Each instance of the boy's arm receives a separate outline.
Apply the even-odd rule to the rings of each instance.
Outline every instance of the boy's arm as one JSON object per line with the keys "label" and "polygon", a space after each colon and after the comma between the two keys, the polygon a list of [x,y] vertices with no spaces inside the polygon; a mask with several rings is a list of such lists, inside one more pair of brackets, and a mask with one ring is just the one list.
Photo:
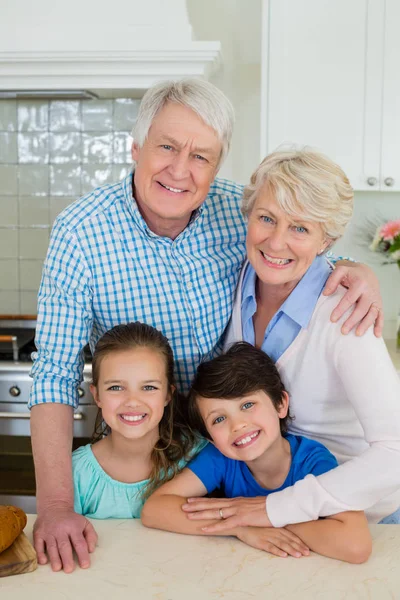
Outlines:
{"label": "boy's arm", "polygon": [[[215,524],[219,520],[213,519],[198,521],[190,520],[182,509],[182,505],[186,503],[188,496],[195,496],[207,494],[207,490],[203,483],[190,469],[186,468],[172,480],[166,483],[155,491],[145,504],[141,514],[142,523],[147,527],[184,534],[201,535],[211,535],[202,528]],[[240,527],[213,534],[221,536],[234,536],[252,547],[269,552],[278,556],[285,557],[289,555],[297,557],[309,555],[309,549],[296,534],[285,529],[265,528],[246,528]]]}
{"label": "boy's arm", "polygon": [[[199,478],[190,469],[185,468],[182,472],[156,490],[145,503],[141,515],[142,523],[147,527],[160,529],[177,533],[199,535],[207,535],[202,529],[205,525],[210,525],[216,523],[216,519],[197,522],[188,519],[186,514],[182,509],[182,505],[186,503],[188,496],[203,496],[207,493],[207,489]],[[235,535],[234,530],[225,531],[218,535]]]}
{"label": "boy's arm", "polygon": [[367,520],[364,513],[360,511],[347,511],[320,520],[288,525],[284,528],[294,533],[301,538],[306,545],[313,551],[322,555],[352,563],[358,564],[367,561],[371,553],[372,547],[372,541],[368,526]]}

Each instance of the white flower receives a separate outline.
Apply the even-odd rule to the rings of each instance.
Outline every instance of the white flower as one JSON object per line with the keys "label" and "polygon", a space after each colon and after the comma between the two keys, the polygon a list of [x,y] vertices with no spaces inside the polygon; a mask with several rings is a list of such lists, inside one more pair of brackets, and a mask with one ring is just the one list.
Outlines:
{"label": "white flower", "polygon": [[374,238],[369,248],[372,251],[377,251],[379,244],[380,243],[382,238],[380,232],[380,227],[378,227],[375,234]]}
{"label": "white flower", "polygon": [[390,258],[395,262],[400,261],[400,250],[398,250],[390,254]]}

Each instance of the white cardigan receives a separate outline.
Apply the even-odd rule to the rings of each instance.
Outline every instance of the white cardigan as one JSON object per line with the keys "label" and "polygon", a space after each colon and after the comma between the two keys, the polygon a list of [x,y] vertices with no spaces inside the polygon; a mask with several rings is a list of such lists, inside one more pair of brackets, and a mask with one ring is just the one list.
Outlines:
{"label": "white cardigan", "polygon": [[[340,466],[327,473],[317,477],[310,475],[285,490],[267,496],[267,513],[274,527],[311,520],[349,510],[365,510],[369,522],[377,522],[400,507],[400,379],[395,370],[383,340],[375,337],[371,329],[361,338],[352,333],[341,335],[340,328],[346,316],[334,324],[329,320],[332,311],[346,291],[341,287],[336,293],[328,297],[320,296],[307,329],[303,329],[276,363],[282,379],[290,394],[290,409],[295,418],[290,427],[292,433],[309,437],[323,443],[337,458]],[[241,307],[241,291],[245,264],[239,283],[230,324],[226,334],[225,348],[242,338]]]}

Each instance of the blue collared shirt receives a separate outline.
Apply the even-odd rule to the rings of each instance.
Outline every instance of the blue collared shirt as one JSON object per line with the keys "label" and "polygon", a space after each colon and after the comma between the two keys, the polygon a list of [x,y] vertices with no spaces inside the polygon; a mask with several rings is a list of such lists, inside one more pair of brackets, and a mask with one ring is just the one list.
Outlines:
{"label": "blue collared shirt", "polygon": [[[276,362],[294,340],[302,328],[306,328],[309,322],[319,297],[332,270],[331,266],[324,256],[317,256],[300,281],[270,321],[265,332],[262,350]],[[243,339],[255,346],[255,335],[253,323],[253,317],[256,311],[256,299],[255,292],[256,274],[253,268],[249,263],[243,280],[241,313],[242,317]]]}
{"label": "blue collared shirt", "polygon": [[221,338],[231,315],[234,294],[244,258],[246,225],[240,211],[243,187],[226,180],[215,180],[204,203],[194,214],[187,227],[174,240],[159,236],[150,230],[142,217],[132,193],[132,173],[122,181],[98,188],[65,209],[55,221],[44,267],[38,299],[38,317],[36,333],[37,352],[32,371],[34,381],[31,389],[30,406],[48,401],[78,406],[78,388],[84,365],[83,348],[89,341],[92,351],[99,337],[115,325],[137,320],[152,325],[162,331],[171,344],[175,358],[177,382],[181,391],[187,391],[201,360],[211,358],[222,351]]}

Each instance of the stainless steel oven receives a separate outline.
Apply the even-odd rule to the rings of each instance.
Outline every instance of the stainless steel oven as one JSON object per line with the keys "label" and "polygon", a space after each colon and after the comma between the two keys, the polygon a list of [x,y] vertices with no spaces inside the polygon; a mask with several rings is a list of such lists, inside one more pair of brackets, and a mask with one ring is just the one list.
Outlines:
{"label": "stainless steel oven", "polygon": [[[32,379],[28,376],[32,365],[30,355],[34,348],[35,321],[23,319],[0,319],[0,504],[14,504],[31,513],[36,512],[35,495],[36,491],[30,432],[30,412],[27,407]],[[92,436],[97,409],[89,389],[91,373],[90,355],[87,351],[84,373],[84,380],[79,387],[80,407],[74,414],[74,432],[73,449],[87,443]]]}

